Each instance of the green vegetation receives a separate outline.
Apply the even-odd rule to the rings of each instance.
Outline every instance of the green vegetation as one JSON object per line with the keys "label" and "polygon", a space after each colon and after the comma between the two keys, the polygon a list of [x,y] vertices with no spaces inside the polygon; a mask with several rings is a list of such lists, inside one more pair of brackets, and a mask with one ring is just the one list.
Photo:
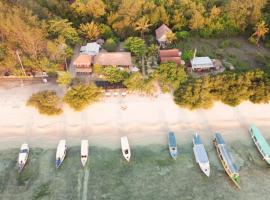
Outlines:
{"label": "green vegetation", "polygon": [[60,99],[57,95],[55,91],[46,90],[44,91],[38,92],[32,95],[28,101],[27,100],[27,105],[35,107],[39,112],[40,114],[53,115],[58,115],[62,113],[63,112],[61,108],[60,109],[60,104],[61,100]]}
{"label": "green vegetation", "polygon": [[98,101],[102,96],[102,90],[94,85],[92,84],[88,85],[77,85],[68,90],[64,97],[64,102],[66,103],[72,108],[76,111],[80,111],[91,104]]}
{"label": "green vegetation", "polygon": [[125,80],[123,84],[126,86],[129,91],[133,91],[150,95],[155,93],[156,91],[155,81],[152,79],[146,79],[140,74],[142,73],[137,72],[135,73],[133,73],[129,78]]}
{"label": "green vegetation", "polygon": [[103,47],[105,49],[109,52],[114,52],[116,49],[118,44],[117,43],[113,38],[108,38],[104,44]]}
{"label": "green vegetation", "polygon": [[181,85],[174,93],[175,98],[175,102],[179,105],[187,107],[191,109],[200,108],[208,108],[212,106],[214,101],[220,101],[231,106],[235,106],[240,104],[243,101],[249,100],[254,103],[267,103],[270,99],[270,80],[268,74],[260,70],[255,70],[237,74],[235,73],[226,73],[211,77],[207,76],[199,79],[189,79],[186,83]]}
{"label": "green vegetation", "polygon": [[67,87],[68,86],[69,86],[72,80],[72,77],[70,73],[68,72],[59,72],[58,75],[57,79],[57,83],[61,86]]}
{"label": "green vegetation", "polygon": [[170,62],[167,62],[160,64],[157,70],[154,75],[156,77],[160,84],[163,91],[166,92],[170,91],[170,88],[175,89],[182,83],[186,81],[187,77],[187,75],[185,71],[183,66]]}

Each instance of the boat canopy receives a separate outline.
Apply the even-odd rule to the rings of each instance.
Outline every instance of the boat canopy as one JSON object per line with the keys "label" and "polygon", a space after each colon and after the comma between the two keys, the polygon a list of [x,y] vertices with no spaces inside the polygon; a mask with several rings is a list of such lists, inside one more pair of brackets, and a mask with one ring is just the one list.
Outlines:
{"label": "boat canopy", "polygon": [[194,148],[196,158],[199,163],[207,163],[209,162],[206,151],[205,150],[203,144],[198,144],[200,145],[195,145]]}
{"label": "boat canopy", "polygon": [[58,145],[57,150],[56,156],[57,158],[61,158],[63,155],[66,149],[66,141],[64,140],[60,140]]}
{"label": "boat canopy", "polygon": [[85,156],[88,155],[88,140],[82,140],[81,143],[81,155]]}
{"label": "boat canopy", "polygon": [[215,135],[216,141],[218,145],[219,149],[223,159],[224,159],[224,161],[227,165],[232,174],[238,174],[238,169],[235,164],[234,164],[228,149],[221,135],[222,134],[216,133]]}
{"label": "boat canopy", "polygon": [[258,128],[254,125],[252,125],[251,128],[251,130],[254,136],[258,142],[262,150],[266,155],[270,156],[270,147],[269,145],[263,136]]}
{"label": "boat canopy", "polygon": [[176,147],[177,146],[175,136],[173,132],[169,132],[169,143],[171,147]]}

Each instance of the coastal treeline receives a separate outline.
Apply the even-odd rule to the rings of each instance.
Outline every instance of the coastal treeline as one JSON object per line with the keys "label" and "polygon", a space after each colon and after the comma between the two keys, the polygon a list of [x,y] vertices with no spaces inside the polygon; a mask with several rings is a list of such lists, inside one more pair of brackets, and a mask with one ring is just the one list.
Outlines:
{"label": "coastal treeline", "polygon": [[190,79],[183,84],[181,84],[174,94],[175,98],[175,102],[179,105],[192,109],[201,108],[208,108],[212,106],[215,101],[220,101],[228,105],[233,106],[239,105],[242,101],[246,101],[248,100],[254,103],[266,103],[270,101],[270,79],[268,74],[261,70],[253,70],[242,73],[232,73],[230,72],[221,74],[214,76],[207,76],[202,78],[196,79]]}

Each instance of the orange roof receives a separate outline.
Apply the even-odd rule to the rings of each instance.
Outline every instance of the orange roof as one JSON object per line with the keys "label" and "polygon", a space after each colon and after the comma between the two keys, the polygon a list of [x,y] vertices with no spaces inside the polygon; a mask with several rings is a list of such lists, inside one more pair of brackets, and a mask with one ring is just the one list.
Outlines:
{"label": "orange roof", "polygon": [[158,28],[155,30],[156,34],[156,39],[158,40],[163,36],[167,34],[169,32],[171,32],[171,29],[167,26],[164,24],[162,25]]}
{"label": "orange roof", "polygon": [[92,63],[92,56],[88,55],[80,54],[82,55],[80,55],[74,60],[73,64],[76,65],[91,65]]}
{"label": "orange roof", "polygon": [[179,57],[179,50],[177,49],[172,49],[168,50],[159,50],[160,57]]}
{"label": "orange roof", "polygon": [[180,63],[181,65],[181,61],[180,57],[161,57],[160,59],[161,63],[168,62],[173,62],[179,65]]}
{"label": "orange roof", "polygon": [[131,55],[131,53],[129,52],[100,52],[95,58],[95,64],[106,66],[112,65],[113,66],[132,66]]}

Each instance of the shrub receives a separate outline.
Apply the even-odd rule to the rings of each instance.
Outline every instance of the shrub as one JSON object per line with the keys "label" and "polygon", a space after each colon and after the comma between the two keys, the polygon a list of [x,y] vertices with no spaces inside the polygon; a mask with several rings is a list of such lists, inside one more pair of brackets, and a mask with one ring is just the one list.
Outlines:
{"label": "shrub", "polygon": [[218,45],[219,47],[220,48],[226,48],[230,46],[231,45],[231,41],[227,39],[223,41]]}
{"label": "shrub", "polygon": [[71,81],[72,81],[72,77],[70,73],[68,72],[58,72],[57,83],[61,86],[66,86],[70,85]]}
{"label": "shrub", "polygon": [[112,52],[116,50],[118,44],[117,43],[113,38],[109,38],[109,40],[108,38],[103,46],[103,48],[110,52]]}
{"label": "shrub", "polygon": [[179,31],[181,32],[176,32],[175,34],[178,41],[183,40],[188,40],[190,37],[190,33],[187,31]]}
{"label": "shrub", "polygon": [[102,94],[102,90],[93,84],[89,84],[91,85],[77,85],[68,90],[64,97],[64,102],[66,103],[72,108],[76,111],[79,111],[90,105],[95,102],[96,102],[101,98]]}
{"label": "shrub", "polygon": [[27,105],[35,107],[39,112],[40,114],[53,115],[58,115],[62,113],[63,112],[61,108],[59,106],[61,101],[59,97],[57,95],[55,91],[54,91],[47,90],[43,91],[33,94],[27,102]]}
{"label": "shrub", "polygon": [[108,66],[103,69],[103,74],[108,82],[113,83],[118,83],[124,81],[129,76],[128,72],[121,70],[113,66]]}
{"label": "shrub", "polygon": [[186,62],[190,61],[190,60],[194,55],[193,51],[191,50],[185,50],[187,51],[183,51],[182,56],[181,54],[182,59]]}
{"label": "shrub", "polygon": [[144,79],[141,73],[139,72],[135,72],[137,73],[133,73],[129,78],[125,80],[123,84],[127,87],[128,90],[133,91],[139,92],[147,94],[152,94],[156,92],[156,88],[154,82],[154,80],[150,79]]}

